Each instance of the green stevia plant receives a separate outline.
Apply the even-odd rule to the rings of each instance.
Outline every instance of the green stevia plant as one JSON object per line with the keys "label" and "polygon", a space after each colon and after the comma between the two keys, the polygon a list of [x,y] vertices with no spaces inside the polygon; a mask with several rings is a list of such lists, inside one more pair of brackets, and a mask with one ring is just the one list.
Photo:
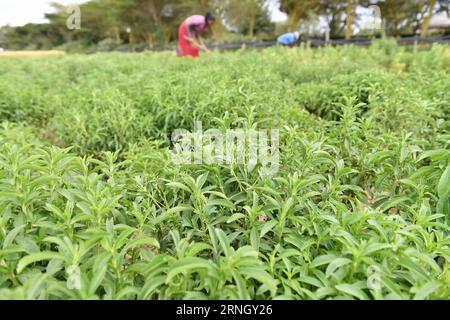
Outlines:
{"label": "green stevia plant", "polygon": [[[368,48],[271,48],[260,51],[241,51],[206,56],[194,61],[178,59],[171,53],[152,53],[77,55],[23,59],[3,58],[0,62],[0,299],[443,299],[450,299],[450,257],[449,218],[450,181],[449,120],[450,51],[447,46],[435,45],[429,50],[414,51],[383,40]],[[279,130],[280,169],[272,176],[261,175],[262,163],[250,166],[248,153],[244,153],[244,163],[177,163],[173,160],[171,135],[177,128],[194,132],[194,124],[200,122],[203,130]]]}

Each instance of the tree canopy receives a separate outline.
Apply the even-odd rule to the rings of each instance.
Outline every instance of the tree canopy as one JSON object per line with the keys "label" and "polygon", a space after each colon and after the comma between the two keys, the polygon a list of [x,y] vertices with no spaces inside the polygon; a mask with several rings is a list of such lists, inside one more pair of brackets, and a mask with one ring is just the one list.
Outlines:
{"label": "tree canopy", "polygon": [[29,24],[18,27],[0,27],[0,46],[9,49],[46,49],[58,47],[87,47],[94,46],[107,48],[125,46],[165,46],[177,40],[178,25],[188,16],[194,14],[204,14],[209,11],[216,15],[217,22],[213,29],[214,40],[221,42],[236,38],[256,39],[273,39],[277,36],[276,32],[297,30],[306,24],[312,24],[311,19],[328,24],[331,37],[341,37],[350,38],[358,32],[361,21],[358,17],[359,9],[377,5],[381,9],[384,31],[389,35],[398,36],[404,34],[419,34],[424,37],[428,35],[430,22],[434,14],[448,10],[448,1],[443,0],[279,0],[277,4],[280,10],[288,15],[288,21],[280,29],[270,20],[269,0],[92,0],[80,5],[81,15],[81,27],[78,31],[67,28],[67,20],[70,14],[68,7],[57,3],[53,3],[54,12],[45,15],[49,23],[39,24]]}

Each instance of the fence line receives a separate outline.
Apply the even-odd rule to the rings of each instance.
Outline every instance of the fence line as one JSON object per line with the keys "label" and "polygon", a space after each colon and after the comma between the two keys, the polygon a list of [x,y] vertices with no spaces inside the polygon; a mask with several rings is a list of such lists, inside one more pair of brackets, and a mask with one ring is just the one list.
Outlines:
{"label": "fence line", "polygon": [[[365,46],[369,46],[372,44],[372,40],[367,38],[353,38],[349,40],[344,40],[342,39],[326,41],[322,39],[316,39],[314,38],[307,40],[311,47],[315,48],[328,45],[335,46],[348,45]],[[238,42],[227,44],[212,45],[208,46],[210,49],[229,50],[234,50],[242,48],[265,48],[277,45],[277,41],[261,41],[259,42],[251,41],[245,42]],[[437,43],[450,45],[450,35],[448,36],[430,37],[426,38],[416,37],[406,37],[397,39],[397,43],[400,45],[410,45],[428,43],[428,44]],[[176,46],[167,46],[165,47],[147,48],[135,49],[134,51],[162,51],[175,50]],[[123,48],[116,51],[129,52],[134,50],[127,48]]]}
{"label": "fence line", "polygon": [[[319,47],[327,45],[336,46],[343,45],[347,45],[351,44],[361,46],[369,46],[373,43],[371,39],[363,38],[353,38],[349,40],[342,40],[344,39],[326,41],[322,39],[308,39],[312,47]],[[446,44],[450,45],[450,36],[441,36],[439,37],[427,37],[429,38],[412,37],[398,38],[397,41],[399,45],[410,45],[424,43],[439,43]],[[242,42],[230,44],[223,44],[215,46],[211,46],[211,48],[225,49],[238,49],[244,46],[250,48],[258,48],[269,47],[273,46],[277,44],[274,40],[269,42]]]}

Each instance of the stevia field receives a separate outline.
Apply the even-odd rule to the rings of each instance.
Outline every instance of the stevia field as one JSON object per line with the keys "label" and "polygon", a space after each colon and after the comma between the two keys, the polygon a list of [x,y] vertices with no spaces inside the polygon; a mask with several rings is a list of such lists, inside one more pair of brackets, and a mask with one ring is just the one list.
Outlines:
{"label": "stevia field", "polygon": [[[450,162],[450,47],[436,45],[431,48],[398,47],[394,41],[382,41],[369,48],[272,48],[261,51],[242,51],[204,55],[196,61],[180,59],[169,53],[70,55],[55,57],[0,57],[0,299],[450,299],[450,245],[449,230]],[[179,164],[173,162],[171,134],[178,129],[193,130],[194,121],[201,121],[203,129],[279,129],[280,170],[273,176],[261,175],[260,165]]]}

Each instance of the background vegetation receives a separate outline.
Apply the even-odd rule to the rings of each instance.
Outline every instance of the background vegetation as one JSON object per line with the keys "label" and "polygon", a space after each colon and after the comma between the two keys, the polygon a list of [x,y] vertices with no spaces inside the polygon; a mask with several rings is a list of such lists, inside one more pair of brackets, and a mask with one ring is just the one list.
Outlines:
{"label": "background vegetation", "polygon": [[[80,6],[82,16],[80,30],[69,30],[66,25],[71,12],[67,12],[67,7],[54,3],[56,13],[46,14],[50,23],[40,24],[29,24],[19,27],[5,27],[0,29],[0,47],[12,50],[26,49],[33,50],[41,50],[54,48],[70,51],[106,51],[118,48],[134,49],[166,46],[177,41],[178,26],[190,14],[204,14],[211,10],[218,18],[218,22],[214,28],[212,41],[219,43],[243,40],[273,40],[283,32],[299,30],[306,36],[324,36],[324,26],[329,26],[331,38],[349,38],[354,34],[374,36],[373,32],[365,29],[366,18],[358,16],[357,11],[375,4],[380,6],[385,34],[394,36],[419,34],[425,38],[429,33],[429,23],[434,14],[448,11],[448,1],[442,0],[307,0],[298,1],[292,0],[271,1],[260,0],[92,0]],[[280,10],[288,14],[288,21],[276,24],[271,21],[270,10],[274,5],[279,6]]]}

